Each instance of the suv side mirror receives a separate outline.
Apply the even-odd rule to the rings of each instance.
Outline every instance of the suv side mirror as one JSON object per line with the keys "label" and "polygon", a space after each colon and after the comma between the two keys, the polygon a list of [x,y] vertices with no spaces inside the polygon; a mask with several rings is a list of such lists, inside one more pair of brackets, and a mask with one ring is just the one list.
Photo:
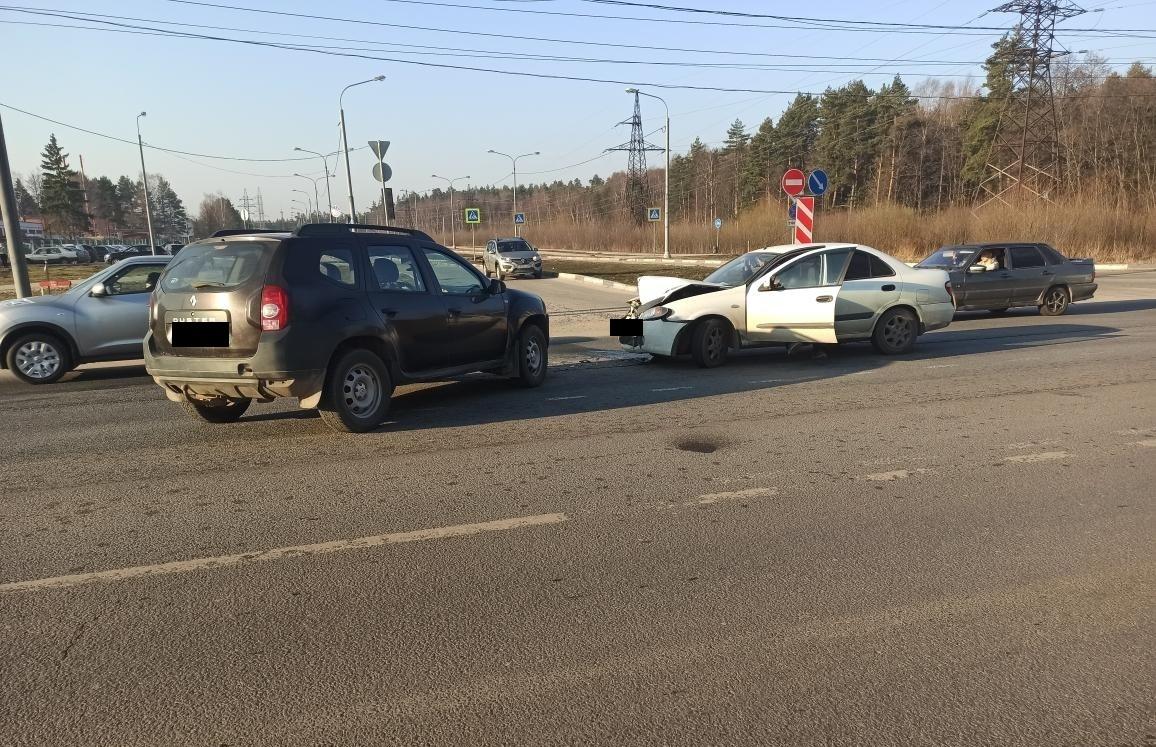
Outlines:
{"label": "suv side mirror", "polygon": [[491,295],[497,295],[506,292],[506,285],[503,281],[496,279],[491,279],[487,291]]}
{"label": "suv side mirror", "polygon": [[90,296],[97,297],[106,297],[111,295],[106,285],[103,283],[96,283],[90,290]]}

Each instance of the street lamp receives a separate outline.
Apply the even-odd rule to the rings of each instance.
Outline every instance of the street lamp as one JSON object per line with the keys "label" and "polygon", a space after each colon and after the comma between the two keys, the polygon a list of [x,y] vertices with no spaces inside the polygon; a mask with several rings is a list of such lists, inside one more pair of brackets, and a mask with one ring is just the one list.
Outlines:
{"label": "street lamp", "polygon": [[659,96],[643,92],[636,88],[627,88],[626,93],[637,94],[656,99],[663,103],[666,113],[665,133],[666,133],[664,188],[663,226],[664,230],[664,258],[668,259],[671,257],[669,243],[669,195],[670,173],[670,155],[671,151],[670,140],[670,119],[669,108],[665,100]]}
{"label": "street lamp", "polygon": [[[513,210],[516,216],[517,210],[517,173],[516,168],[517,160],[524,157],[540,155],[540,152],[536,152],[521,154],[517,156],[512,156],[505,153],[490,149],[488,153],[499,155],[509,158],[512,162],[513,180]],[[514,235],[518,237],[518,225],[515,221],[514,228]]]}
{"label": "street lamp", "polygon": [[451,228],[451,242],[452,246],[456,251],[456,241],[455,226],[456,214],[454,210],[453,197],[454,191],[453,182],[464,179],[467,180],[472,177],[468,176],[449,178],[433,174],[432,178],[440,179],[446,181],[449,186],[450,206]]}
{"label": "street lamp", "polygon": [[309,210],[309,215],[312,216],[314,212],[312,206],[313,204],[310,200],[309,196],[307,192],[303,190],[294,188],[291,191],[302,194],[305,198],[306,204]]}
{"label": "street lamp", "polygon": [[[319,157],[323,159],[324,170],[327,188],[327,198],[329,206],[329,220],[333,221],[333,207],[330,184],[329,180],[332,175],[329,170],[327,160],[328,155],[336,155],[336,153],[330,154],[323,154],[319,152],[309,150],[298,147],[294,147],[294,151],[305,152]],[[318,201],[318,210],[320,203]]]}
{"label": "street lamp", "polygon": [[307,213],[309,212],[309,207],[304,203],[300,200],[296,199],[291,199],[291,204],[297,206],[300,212],[300,214],[304,216],[304,222],[308,222],[309,220]]}
{"label": "street lamp", "polygon": [[324,177],[328,181],[329,176],[328,172],[322,177],[313,178],[296,172],[295,171],[294,176],[305,179],[313,184],[314,196],[314,203],[317,215],[314,217],[320,222],[320,203],[318,193],[318,189],[317,182]]}
{"label": "street lamp", "polygon": [[138,136],[138,146],[140,154],[144,195],[144,205],[146,216],[146,220],[151,254],[156,255],[157,252],[151,219],[151,214],[147,172],[143,152],[143,141],[140,129],[140,118],[146,116],[147,112],[142,111],[136,118],[136,125]]}
{"label": "street lamp", "polygon": [[356,223],[356,216],[352,183],[351,168],[349,157],[349,150],[343,103],[343,95],[349,88],[373,82],[379,82],[385,79],[385,75],[378,75],[373,78],[351,84],[342,89],[339,99],[340,122],[342,141],[342,149],[344,153],[347,170],[347,180],[350,215],[350,223]]}

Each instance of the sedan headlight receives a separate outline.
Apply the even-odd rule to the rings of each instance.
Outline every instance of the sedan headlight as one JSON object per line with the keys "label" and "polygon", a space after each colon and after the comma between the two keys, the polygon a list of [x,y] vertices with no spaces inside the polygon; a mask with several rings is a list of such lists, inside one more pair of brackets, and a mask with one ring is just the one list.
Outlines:
{"label": "sedan headlight", "polygon": [[664,320],[674,312],[670,307],[656,306],[642,312],[638,318],[645,321]]}

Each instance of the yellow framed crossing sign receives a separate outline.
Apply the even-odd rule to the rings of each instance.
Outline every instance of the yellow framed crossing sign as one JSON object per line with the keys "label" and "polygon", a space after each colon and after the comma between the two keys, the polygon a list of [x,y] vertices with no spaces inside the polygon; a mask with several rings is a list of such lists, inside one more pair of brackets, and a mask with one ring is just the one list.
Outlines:
{"label": "yellow framed crossing sign", "polygon": [[467,208],[464,210],[465,222],[467,224],[479,224],[482,222],[481,217],[481,213],[479,208]]}

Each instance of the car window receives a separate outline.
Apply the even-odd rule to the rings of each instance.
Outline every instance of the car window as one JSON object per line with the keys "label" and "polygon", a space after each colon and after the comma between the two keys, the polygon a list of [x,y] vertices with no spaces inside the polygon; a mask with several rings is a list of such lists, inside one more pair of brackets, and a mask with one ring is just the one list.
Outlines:
{"label": "car window", "polygon": [[508,253],[532,251],[532,249],[525,241],[502,241],[497,243],[498,252],[504,254]]}
{"label": "car window", "polygon": [[1048,264],[1064,264],[1067,260],[1065,256],[1050,246],[1045,244],[1046,245],[1039,245],[1044,254]]}
{"label": "car window", "polygon": [[164,267],[153,264],[133,266],[115,275],[104,283],[109,295],[126,295],[140,293],[148,293],[153,291]]}
{"label": "car window", "polygon": [[822,254],[813,254],[797,261],[775,275],[778,283],[783,289],[793,289],[815,287],[820,287],[823,275],[822,271],[823,259]]}
{"label": "car window", "polygon": [[442,252],[422,247],[423,251],[437,280],[443,294],[468,295],[480,293],[485,287],[480,276],[461,262]]}
{"label": "car window", "polygon": [[848,258],[851,254],[851,249],[844,249],[824,253],[823,285],[838,285]]}
{"label": "car window", "polygon": [[1018,269],[1041,267],[1045,264],[1044,259],[1040,252],[1037,248],[1029,246],[1010,247],[1011,259],[1013,268]]}
{"label": "car window", "polygon": [[875,278],[880,277],[891,277],[895,275],[894,271],[886,262],[872,254],[856,250],[850,261],[847,271],[844,277],[844,281]]}
{"label": "car window", "polygon": [[181,292],[208,288],[227,289],[243,285],[261,276],[276,244],[247,242],[223,242],[216,244],[195,244],[188,247],[169,265],[161,285],[161,290],[165,292]]}
{"label": "car window", "polygon": [[426,288],[411,251],[407,246],[369,246],[368,253],[373,277],[378,289],[386,291],[413,292],[425,292]]}
{"label": "car window", "polygon": [[349,248],[333,248],[320,251],[319,270],[322,276],[336,283],[353,288],[357,285],[353,250]]}

